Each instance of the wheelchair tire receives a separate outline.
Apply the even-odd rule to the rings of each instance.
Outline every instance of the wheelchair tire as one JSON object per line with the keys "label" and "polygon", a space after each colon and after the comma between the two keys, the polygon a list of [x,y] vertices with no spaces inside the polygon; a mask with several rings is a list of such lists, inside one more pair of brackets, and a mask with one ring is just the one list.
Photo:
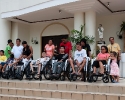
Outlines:
{"label": "wheelchair tire", "polygon": [[109,77],[108,76],[104,76],[106,77],[102,77],[104,78],[102,79],[104,83],[108,83],[109,81]]}
{"label": "wheelchair tire", "polygon": [[94,81],[95,83],[98,79],[98,76],[92,76],[93,83]]}
{"label": "wheelchair tire", "polygon": [[75,81],[77,80],[77,75],[73,75],[72,80]]}
{"label": "wheelchair tire", "polygon": [[61,81],[65,81],[65,76],[63,75],[61,75],[60,78]]}
{"label": "wheelchair tire", "polygon": [[44,78],[47,80],[50,80],[50,77],[52,70],[51,71],[52,66],[53,65],[49,64],[45,66],[43,76],[44,74]]}
{"label": "wheelchair tire", "polygon": [[23,78],[22,75],[19,79],[20,81],[24,79]]}

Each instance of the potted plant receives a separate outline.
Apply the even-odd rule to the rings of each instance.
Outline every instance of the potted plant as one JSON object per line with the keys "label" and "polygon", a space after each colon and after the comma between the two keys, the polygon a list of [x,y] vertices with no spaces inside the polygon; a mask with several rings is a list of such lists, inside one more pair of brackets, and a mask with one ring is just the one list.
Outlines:
{"label": "potted plant", "polygon": [[79,43],[81,39],[85,38],[87,42],[87,43],[91,44],[95,42],[95,37],[91,36],[84,36],[83,34],[83,30],[85,25],[81,25],[80,30],[81,31],[75,30],[75,29],[71,31],[71,33],[69,37],[69,39],[72,43],[73,47],[73,51],[75,51],[76,47],[75,46],[78,41]]}

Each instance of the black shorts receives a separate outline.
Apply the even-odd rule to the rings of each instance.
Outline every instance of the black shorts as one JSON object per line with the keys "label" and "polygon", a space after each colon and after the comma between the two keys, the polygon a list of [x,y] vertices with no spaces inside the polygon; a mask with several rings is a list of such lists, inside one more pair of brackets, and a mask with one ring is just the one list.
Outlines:
{"label": "black shorts", "polygon": [[[94,67],[99,68],[100,66],[99,65],[99,61],[94,61],[92,67]],[[103,60],[101,61],[103,65],[107,64],[106,60]]]}

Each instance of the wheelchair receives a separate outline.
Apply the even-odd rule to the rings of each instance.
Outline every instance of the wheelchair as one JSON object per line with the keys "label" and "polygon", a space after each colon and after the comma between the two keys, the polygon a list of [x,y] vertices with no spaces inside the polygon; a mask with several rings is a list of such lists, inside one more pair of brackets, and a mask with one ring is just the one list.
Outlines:
{"label": "wheelchair", "polygon": [[22,67],[24,63],[23,62],[19,62],[16,66],[16,70],[13,65],[12,67],[11,65],[11,68],[8,64],[5,70],[2,74],[2,78],[7,79],[11,79],[9,78],[13,79],[17,79],[22,80],[24,75],[22,69],[21,71],[21,67]]}
{"label": "wheelchair", "polygon": [[[84,67],[82,71],[83,73],[83,78],[84,80],[82,81],[86,82],[86,79],[89,80],[87,79],[89,75],[88,74],[88,70],[89,72],[88,66],[90,59],[91,58],[87,57],[85,66]],[[71,81],[76,81],[77,79],[82,77],[82,75],[72,74],[72,70],[71,66],[69,66],[70,68],[70,72],[68,76],[70,78],[67,78]],[[75,64],[74,68],[75,66],[75,70],[77,73],[79,69]]]}
{"label": "wheelchair", "polygon": [[58,61],[56,60],[52,60],[52,68],[50,78],[50,80],[55,80],[53,79],[58,80],[60,79],[61,81],[65,81],[66,77],[69,79],[70,79],[69,75],[70,71],[68,68],[69,65],[68,60],[68,59],[64,62],[64,66],[62,67],[61,68],[60,63],[57,67],[57,72],[59,72],[54,75],[52,74],[53,66],[54,63]]}
{"label": "wheelchair", "polygon": [[[92,66],[93,62],[97,59],[92,59],[91,62],[91,71],[89,79],[89,82],[97,82],[98,78],[101,77],[101,79],[104,83],[108,83],[111,79],[111,82],[113,82],[113,79],[110,75],[110,65],[111,59],[108,60],[107,64],[104,65],[104,74],[100,75],[99,73],[98,75],[98,70],[96,75],[93,75],[93,70]],[[99,69],[100,68],[96,69],[99,70]]]}
{"label": "wheelchair", "polygon": [[46,80],[49,80],[50,79],[51,67],[52,69],[51,59],[48,61],[46,61],[42,63],[41,64],[40,62],[41,66],[39,77],[37,77],[38,69],[38,65],[34,64],[33,65],[34,72],[33,74],[31,70],[30,70],[30,65],[29,63],[27,68],[29,68],[29,70],[26,71],[28,74],[29,72],[28,77],[27,79],[30,80],[35,79],[36,80],[40,80],[41,82],[42,78],[42,74]]}

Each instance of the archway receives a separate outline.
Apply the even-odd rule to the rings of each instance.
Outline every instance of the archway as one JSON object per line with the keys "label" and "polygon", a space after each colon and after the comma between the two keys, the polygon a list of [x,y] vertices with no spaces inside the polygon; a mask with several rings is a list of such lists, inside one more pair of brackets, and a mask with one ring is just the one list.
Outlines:
{"label": "archway", "polygon": [[51,39],[52,39],[55,45],[57,45],[59,48],[59,43],[61,42],[61,38],[62,36],[66,36],[67,34],[67,37],[70,33],[70,31],[67,26],[61,23],[52,23],[48,25],[47,25],[43,30],[41,33],[41,53],[43,50],[43,48],[50,38]]}

